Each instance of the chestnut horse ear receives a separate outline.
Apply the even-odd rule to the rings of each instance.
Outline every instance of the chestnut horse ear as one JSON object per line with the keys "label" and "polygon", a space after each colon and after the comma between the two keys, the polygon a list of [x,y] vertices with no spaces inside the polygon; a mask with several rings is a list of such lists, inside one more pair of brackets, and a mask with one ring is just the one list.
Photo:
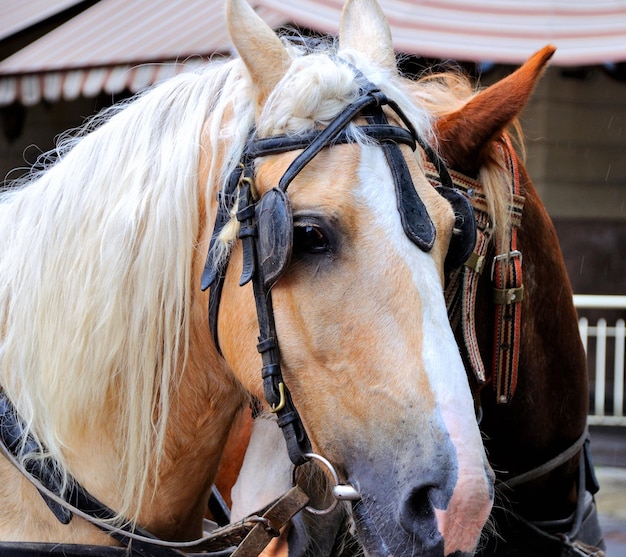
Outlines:
{"label": "chestnut horse ear", "polygon": [[451,168],[474,175],[480,165],[480,156],[485,145],[505,128],[521,113],[545,68],[556,49],[552,46],[546,46],[535,54],[524,64],[513,73],[474,96],[460,109],[450,114],[440,117],[434,125],[441,155]]}
{"label": "chestnut horse ear", "polygon": [[375,0],[348,0],[343,9],[339,33],[339,44],[341,49],[351,49],[367,56],[371,61],[388,70],[397,71],[397,65],[390,28],[386,17]]}
{"label": "chestnut horse ear", "polygon": [[228,0],[226,14],[227,24],[230,37],[236,49],[246,66],[257,89],[257,106],[262,107],[271,92],[286,73],[291,63],[291,59],[286,49],[276,34],[258,15],[245,0]]}

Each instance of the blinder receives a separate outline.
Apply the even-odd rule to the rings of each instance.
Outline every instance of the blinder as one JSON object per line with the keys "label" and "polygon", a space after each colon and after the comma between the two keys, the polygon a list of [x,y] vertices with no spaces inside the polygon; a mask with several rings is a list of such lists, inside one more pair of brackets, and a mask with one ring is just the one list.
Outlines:
{"label": "blinder", "polygon": [[444,263],[444,269],[447,274],[455,270],[465,263],[475,249],[477,239],[476,222],[473,209],[467,197],[459,190],[455,188],[443,186],[439,186],[435,189],[451,204],[455,217],[455,223],[447,254]]}
{"label": "blinder", "polygon": [[293,224],[291,204],[286,193],[278,188],[273,188],[265,193],[257,204],[256,211],[258,241],[257,246],[258,254],[264,286],[269,289],[284,272],[290,262],[293,242]]}

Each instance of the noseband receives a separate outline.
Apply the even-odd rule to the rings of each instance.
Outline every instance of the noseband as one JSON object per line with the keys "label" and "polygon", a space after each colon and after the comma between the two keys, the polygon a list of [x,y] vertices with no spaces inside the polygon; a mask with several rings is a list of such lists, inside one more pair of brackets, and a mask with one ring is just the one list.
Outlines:
{"label": "noseband", "polygon": [[[423,251],[429,252],[435,243],[436,228],[414,186],[409,169],[398,144],[409,145],[414,151],[418,144],[437,170],[441,185],[437,190],[452,204],[456,218],[455,228],[462,230],[458,240],[454,239],[446,259],[446,267],[457,267],[467,259],[474,247],[476,235],[473,211],[466,198],[453,187],[449,172],[442,161],[416,130],[401,108],[354,68],[360,83],[359,97],[350,104],[323,129],[311,131],[297,136],[279,135],[267,138],[251,138],[245,147],[240,162],[229,178],[224,190],[218,194],[218,210],[202,279],[202,290],[210,287],[208,312],[210,331],[219,350],[217,322],[220,301],[227,265],[217,261],[216,250],[223,228],[230,219],[231,211],[237,202],[237,218],[240,223],[238,238],[242,240],[243,264],[240,286],[252,281],[259,327],[258,350],[262,357],[262,373],[265,397],[284,434],[290,459],[297,466],[307,461],[311,448],[306,432],[283,379],[272,305],[271,288],[288,267],[291,255],[293,224],[287,189],[293,180],[322,149],[335,145],[355,142],[355,134],[350,132],[348,125],[359,116],[368,123],[355,127],[359,132],[381,146],[392,175],[403,229],[408,238]],[[283,174],[277,186],[269,190],[259,199],[254,184],[256,158],[303,149]],[[405,127],[390,124],[383,109],[389,106]]]}

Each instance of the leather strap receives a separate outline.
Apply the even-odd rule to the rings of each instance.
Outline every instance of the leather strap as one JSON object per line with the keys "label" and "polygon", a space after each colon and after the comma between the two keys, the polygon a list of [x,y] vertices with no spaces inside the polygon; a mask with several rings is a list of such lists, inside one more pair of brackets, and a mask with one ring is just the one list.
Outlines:
{"label": "leather strap", "polygon": [[[319,142],[323,130],[314,130],[295,136],[283,134],[266,138],[257,138],[247,146],[246,151],[249,157],[254,158],[279,154],[283,153],[287,150],[294,150],[305,149],[315,142]],[[366,136],[379,142],[392,142],[406,144],[416,149],[416,141],[414,135],[408,130],[399,126],[370,124],[358,126],[358,130]],[[330,146],[354,142],[354,136],[347,129],[343,129],[328,141],[322,144],[322,148]]]}
{"label": "leather strap", "polygon": [[309,502],[309,498],[300,487],[295,486],[268,508],[254,527],[233,553],[233,557],[257,557],[269,543],[273,538],[280,535],[280,530],[295,514],[303,509]]}
{"label": "leather strap", "polygon": [[213,485],[211,489],[211,493],[209,498],[208,507],[214,521],[220,526],[224,526],[230,523],[230,509],[216,485]]}
{"label": "leather strap", "polygon": [[[102,546],[83,544],[55,543],[37,542],[0,542],[0,557],[49,557],[53,556],[66,557],[129,557],[129,549],[125,547]],[[233,551],[231,550],[213,554],[209,557],[229,557]],[[180,557],[186,556],[191,557],[187,554],[180,553]]]}
{"label": "leather strap", "polygon": [[217,245],[221,241],[220,236],[225,226],[231,218],[230,212],[235,203],[238,188],[243,175],[245,160],[232,172],[225,189],[217,194],[218,209],[201,281],[201,287],[203,291],[210,287],[208,306],[208,323],[211,334],[218,352],[222,355],[218,337],[218,314],[226,271],[226,264],[220,265],[217,259]]}
{"label": "leather strap", "polygon": [[[542,521],[530,521],[509,510],[506,520],[514,527],[516,537],[524,540],[512,542],[517,547],[528,549],[535,545],[544,550],[552,546],[555,555],[574,557],[604,557],[605,549],[593,495],[599,490],[592,463],[588,431],[586,427],[581,436],[563,452],[539,467],[496,484],[500,489],[513,487],[527,483],[544,475],[569,461],[580,452],[577,483],[578,496],[575,511],[569,516],[558,520]],[[505,541],[508,534],[503,534]]]}
{"label": "leather strap", "polygon": [[[533,469],[505,480],[498,481],[496,485],[500,487],[512,488],[532,481],[543,476],[572,459],[577,454],[583,449],[582,455],[585,460],[581,460],[581,468],[585,471],[587,463],[590,463],[589,444],[589,437],[588,430],[586,427],[582,434],[565,450],[548,461]],[[594,489],[593,493],[598,492],[597,482],[593,487]]]}
{"label": "leather strap", "polygon": [[[296,467],[306,462],[305,454],[311,451],[310,442],[282,376],[279,350],[275,325],[271,290],[266,284],[260,271],[261,263],[258,259],[258,252],[254,235],[245,235],[242,239],[244,258],[244,269],[254,267],[254,272],[245,276],[242,274],[241,285],[246,280],[252,280],[259,332],[257,349],[262,359],[262,374],[265,398],[272,412],[276,414],[278,424],[284,435],[289,456]],[[252,206],[250,184],[243,184],[240,203]],[[251,210],[241,224],[251,229],[256,228],[255,212]],[[246,263],[248,257],[250,262]]]}
{"label": "leather strap", "polygon": [[[482,186],[478,180],[473,179],[453,170],[449,170],[454,187],[465,193],[473,207],[477,226],[476,246],[473,253],[459,270],[451,276],[446,286],[445,295],[449,318],[453,329],[460,330],[469,364],[479,385],[485,384],[487,376],[477,342],[475,311],[478,282],[487,264],[487,255],[491,243],[493,230],[491,224],[486,197],[482,194]],[[438,174],[433,165],[426,163],[426,174],[433,186],[439,186]]]}
{"label": "leather strap", "polygon": [[[518,251],[517,238],[518,227],[515,218],[515,211],[513,211],[512,220],[513,224],[509,236],[509,245],[497,245],[497,254],[494,258],[492,266],[492,279],[494,286],[495,319],[494,334],[494,369],[496,400],[499,404],[505,404],[509,402],[515,391],[518,376],[521,329],[521,321],[523,293],[522,274],[522,254]],[[502,141],[496,143],[508,165],[511,177],[510,185],[512,194],[519,197],[521,189],[518,166],[509,136],[504,133]],[[521,208],[518,216],[521,221]]]}
{"label": "leather strap", "polygon": [[[436,230],[425,205],[417,193],[406,161],[398,145],[394,143],[385,142],[381,145],[387,164],[391,172],[396,192],[397,205],[404,231],[411,241],[424,251],[430,251],[434,245]],[[366,117],[369,121],[379,125],[389,124],[387,118],[381,108],[375,110],[367,111]]]}

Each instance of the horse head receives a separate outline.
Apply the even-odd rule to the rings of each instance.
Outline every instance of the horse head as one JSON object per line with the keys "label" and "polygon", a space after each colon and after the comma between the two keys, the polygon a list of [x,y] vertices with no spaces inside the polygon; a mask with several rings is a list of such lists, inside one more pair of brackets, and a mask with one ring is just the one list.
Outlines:
{"label": "horse head", "polygon": [[[357,529],[369,555],[435,555],[473,552],[492,505],[492,475],[484,454],[465,371],[449,324],[443,295],[444,265],[455,231],[455,213],[449,200],[429,184],[422,165],[423,155],[436,156],[428,146],[434,139],[430,113],[412,101],[409,90],[397,71],[389,28],[378,6],[372,1],[349,1],[343,13],[338,52],[286,46],[243,0],[229,1],[228,22],[232,40],[247,70],[249,86],[256,100],[252,137],[234,181],[251,191],[229,210],[256,218],[256,252],[262,251],[254,272],[268,273],[260,286],[263,300],[270,298],[282,379],[307,434],[311,450],[329,461],[342,479],[355,487],[361,499],[353,506]],[[268,397],[259,373],[258,337],[257,309],[251,287],[238,285],[253,276],[246,240],[250,235],[245,215],[238,229],[229,222],[213,234],[213,251],[227,254],[214,333],[227,365],[248,392],[261,401]],[[210,253],[208,286],[215,290],[218,259]],[[272,362],[263,373],[271,379],[278,363]],[[406,131],[418,145],[416,154]]]}
{"label": "horse head", "polygon": [[[446,162],[453,168],[472,176],[480,175],[486,187],[493,223],[501,233],[506,233],[507,190],[502,185],[506,177],[503,173],[502,164],[494,155],[493,142],[507,126],[513,123],[525,105],[554,50],[552,46],[538,52],[517,71],[491,87],[476,93],[465,79],[455,74],[439,75],[408,84],[414,104],[427,104],[434,117],[435,143]],[[251,489],[261,471],[267,469],[269,474],[278,474],[283,481],[265,483],[265,498],[275,496],[290,483],[290,474],[279,462],[286,459],[284,451],[268,441],[271,436],[267,424],[263,422],[253,429],[251,445],[233,493],[233,511],[235,516],[240,516],[266,502],[258,490]],[[370,45],[371,50],[366,57],[394,75],[395,63],[389,44],[388,32],[376,7],[366,9],[360,6],[357,14],[354,2],[346,7],[340,38],[341,44],[361,53]],[[304,531],[313,532],[320,517],[304,513],[297,521],[290,535],[290,552],[298,554],[306,552],[306,542],[297,539]],[[387,516],[402,517],[402,511],[388,503]],[[335,327],[331,347],[342,341],[342,331]],[[444,547],[468,551],[469,544],[455,546],[453,541]],[[421,470],[418,465],[414,468],[415,479],[419,483]],[[335,527],[344,519],[339,511],[335,517]],[[318,541],[329,537],[324,535],[318,536],[312,543],[319,546]],[[469,525],[477,525],[482,519],[470,519]],[[346,310],[345,302],[331,301]],[[388,474],[383,474],[380,481],[386,481]],[[341,376],[347,382],[353,376]],[[386,511],[373,512],[377,517]],[[381,469],[375,465],[371,467],[376,472]],[[369,446],[363,445],[364,451],[370,451]],[[364,280],[370,281],[373,277],[368,275]],[[385,280],[382,289],[390,285]],[[381,42],[388,46],[380,49]],[[413,454],[410,458],[420,462]],[[377,331],[381,326],[372,325]],[[416,180],[416,188],[422,193]],[[382,440],[380,446],[388,446]],[[361,364],[365,370],[368,364]],[[273,435],[279,435],[276,428]],[[472,467],[468,471],[471,477]]]}

